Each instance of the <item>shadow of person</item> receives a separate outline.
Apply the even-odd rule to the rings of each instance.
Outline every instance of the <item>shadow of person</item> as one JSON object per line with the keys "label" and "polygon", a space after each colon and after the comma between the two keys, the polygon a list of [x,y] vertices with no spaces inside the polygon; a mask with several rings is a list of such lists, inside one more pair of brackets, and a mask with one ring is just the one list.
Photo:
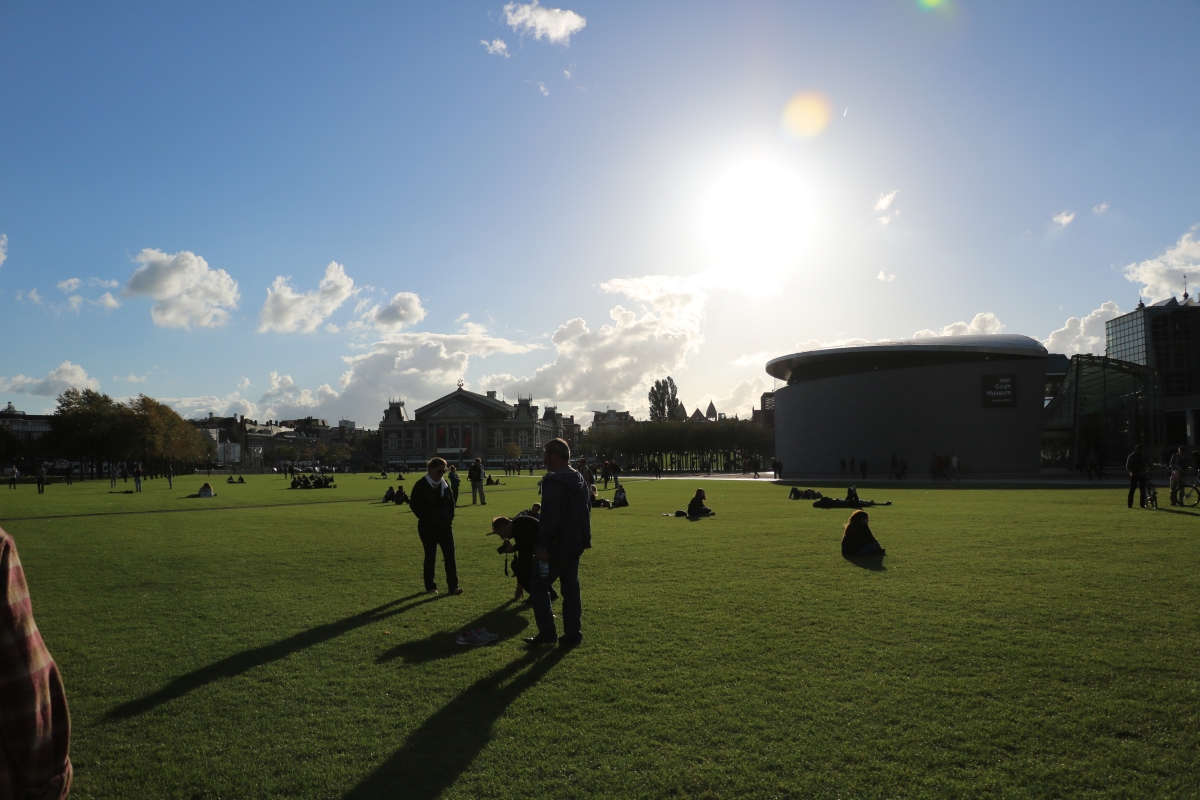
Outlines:
{"label": "shadow of person", "polygon": [[1159,507],[1155,510],[1175,514],[1180,514],[1190,516],[1196,516],[1199,514],[1194,511],[1189,511],[1182,508]]}
{"label": "shadow of person", "polygon": [[884,554],[880,553],[875,553],[870,555],[848,556],[843,556],[844,559],[856,566],[873,571],[886,571],[887,569],[883,564]]}
{"label": "shadow of person", "polygon": [[413,800],[431,800],[438,797],[457,780],[491,739],[494,723],[524,691],[534,685],[567,654],[567,649],[559,647],[549,652],[535,648],[508,665],[477,681],[426,720],[389,759],[344,796],[344,800],[371,800],[401,796]]}
{"label": "shadow of person", "polygon": [[[448,595],[427,596],[420,592],[334,622],[314,627],[274,643],[241,652],[174,679],[164,687],[147,696],[126,702],[110,710],[105,716],[104,720],[116,720],[132,718],[211,683],[240,675],[256,667],[265,665],[363,626],[389,618],[428,602],[434,601]],[[407,605],[401,605],[412,600],[417,600]]]}
{"label": "shadow of person", "polygon": [[402,643],[377,656],[376,663],[381,664],[401,657],[407,664],[419,664],[451,657],[473,648],[457,644],[454,639],[457,632],[483,628],[500,636],[499,642],[517,635],[529,626],[529,620],[520,613],[525,604],[515,600],[510,600],[455,631],[440,631],[420,640]]}

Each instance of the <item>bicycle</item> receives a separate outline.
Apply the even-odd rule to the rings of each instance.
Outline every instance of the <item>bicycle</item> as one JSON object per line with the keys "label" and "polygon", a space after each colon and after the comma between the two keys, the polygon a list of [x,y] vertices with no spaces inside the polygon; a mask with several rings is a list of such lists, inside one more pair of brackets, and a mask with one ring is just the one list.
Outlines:
{"label": "bicycle", "polygon": [[1180,490],[1180,497],[1183,505],[1195,507],[1200,503],[1200,472],[1195,476],[1190,483],[1185,481]]}

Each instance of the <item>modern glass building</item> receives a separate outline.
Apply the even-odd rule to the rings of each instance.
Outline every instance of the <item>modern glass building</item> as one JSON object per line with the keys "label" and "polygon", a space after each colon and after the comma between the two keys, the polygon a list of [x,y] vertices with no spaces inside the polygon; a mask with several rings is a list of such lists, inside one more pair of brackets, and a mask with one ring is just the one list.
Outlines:
{"label": "modern glass building", "polygon": [[1136,444],[1143,444],[1152,459],[1156,461],[1164,441],[1164,422],[1163,399],[1157,383],[1154,369],[1126,361],[1091,355],[1077,355],[1072,357],[1061,386],[1046,408],[1043,432],[1043,465],[1085,470],[1089,462],[1112,467],[1122,466],[1127,455]]}
{"label": "modern glass building", "polygon": [[1182,298],[1172,298],[1147,306],[1140,303],[1134,311],[1106,323],[1106,353],[1109,358],[1148,367],[1155,371],[1164,409],[1164,442],[1196,444],[1196,412],[1200,411],[1200,305],[1185,292]]}

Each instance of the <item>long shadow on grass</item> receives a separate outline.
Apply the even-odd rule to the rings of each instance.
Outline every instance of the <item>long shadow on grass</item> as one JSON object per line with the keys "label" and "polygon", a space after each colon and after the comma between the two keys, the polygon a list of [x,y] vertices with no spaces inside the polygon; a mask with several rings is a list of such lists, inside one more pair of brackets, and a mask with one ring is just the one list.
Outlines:
{"label": "long shadow on grass", "polygon": [[[377,656],[376,663],[383,663],[401,657],[407,664],[419,664],[450,657],[475,648],[455,644],[453,632],[437,632],[423,639],[398,645]],[[462,627],[463,631],[483,628],[502,637],[497,642],[513,637],[528,627],[529,621],[520,612],[524,604],[514,600],[510,600]]]}
{"label": "long shadow on grass", "polygon": [[413,800],[431,800],[438,797],[457,780],[491,739],[494,723],[525,690],[535,685],[568,651],[560,647],[550,652],[540,649],[531,650],[505,667],[477,681],[432,716],[417,730],[410,735],[403,746],[369,776],[344,796],[344,800],[368,800],[403,797]]}
{"label": "long shadow on grass", "polygon": [[1155,510],[1175,514],[1180,514],[1188,516],[1197,516],[1199,513],[1178,508],[1161,507]]}
{"label": "long shadow on grass", "polygon": [[[116,707],[105,715],[105,720],[116,720],[132,718],[214,682],[243,674],[251,669],[277,661],[292,654],[329,640],[355,629],[389,618],[448,595],[429,596],[422,593],[410,595],[338,621],[315,627],[274,643],[244,651],[177,678],[161,689],[145,697],[130,701]],[[417,601],[403,606],[412,599]]]}

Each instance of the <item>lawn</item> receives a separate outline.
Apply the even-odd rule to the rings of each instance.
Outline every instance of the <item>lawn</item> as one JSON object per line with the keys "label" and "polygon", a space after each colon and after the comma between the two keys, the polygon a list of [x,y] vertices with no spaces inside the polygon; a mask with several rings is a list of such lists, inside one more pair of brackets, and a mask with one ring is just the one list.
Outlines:
{"label": "lawn", "polygon": [[[520,638],[533,632],[532,613],[516,602],[487,525],[493,513],[512,513],[536,501],[535,478],[512,479],[489,493],[488,507],[461,507],[455,531],[464,596],[423,596],[415,521],[407,509],[373,502],[389,484],[362,476],[340,478],[338,490],[290,491],[279,477],[254,476],[246,486],[219,486],[216,500],[189,499],[203,478],[149,481],[142,495],[109,494],[107,481],[0,493],[0,522],[18,541],[41,630],[64,675],[73,717],[74,798],[823,797],[1195,797],[1200,790],[1200,577],[1200,520],[1193,512],[1127,510],[1123,492],[1111,489],[990,490],[871,484],[860,493],[896,504],[871,511],[872,528],[889,553],[878,570],[842,560],[837,543],[848,512],[817,510],[768,481],[628,481],[631,508],[593,513],[594,548],[582,559],[585,643],[577,649],[526,649]],[[683,506],[701,485],[718,517],[695,522],[660,516]],[[483,625],[503,636],[487,648],[456,647],[454,632]]]}

